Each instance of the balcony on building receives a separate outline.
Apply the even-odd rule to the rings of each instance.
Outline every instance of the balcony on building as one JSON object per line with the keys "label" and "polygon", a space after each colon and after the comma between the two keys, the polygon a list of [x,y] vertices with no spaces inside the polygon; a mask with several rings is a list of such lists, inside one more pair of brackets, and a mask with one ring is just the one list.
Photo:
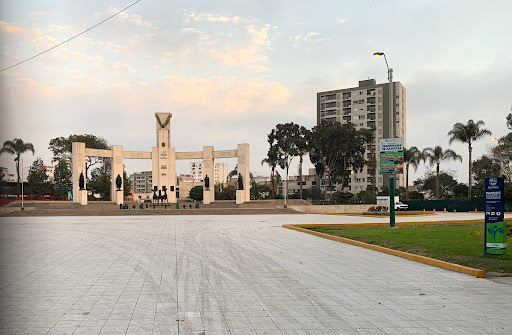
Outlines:
{"label": "balcony on building", "polygon": [[375,120],[376,118],[376,114],[374,113],[367,113],[367,116],[366,116],[368,120]]}
{"label": "balcony on building", "polygon": [[371,97],[367,98],[367,103],[370,104],[375,104],[376,102],[376,98],[374,97]]}
{"label": "balcony on building", "polygon": [[351,108],[344,108],[343,111],[343,115],[350,115],[351,113]]}
{"label": "balcony on building", "polygon": [[343,107],[350,107],[351,105],[351,100],[345,100],[347,101],[343,101]]}
{"label": "balcony on building", "polygon": [[368,121],[367,123],[367,127],[370,128],[375,128],[376,126],[375,121]]}
{"label": "balcony on building", "polygon": [[351,92],[347,92],[343,93],[343,100],[350,99],[351,97]]}
{"label": "balcony on building", "polygon": [[367,95],[371,96],[375,96],[376,94],[376,90],[374,89],[368,89],[367,91]]}
{"label": "balcony on building", "polygon": [[326,101],[331,100],[335,100],[336,98],[336,94],[329,94],[331,95],[326,95],[325,98]]}

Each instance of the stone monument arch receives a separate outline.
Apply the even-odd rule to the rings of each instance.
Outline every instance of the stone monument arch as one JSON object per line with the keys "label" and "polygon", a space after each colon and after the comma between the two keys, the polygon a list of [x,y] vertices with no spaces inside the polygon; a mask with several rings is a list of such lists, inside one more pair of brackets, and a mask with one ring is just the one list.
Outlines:
{"label": "stone monument arch", "polygon": [[[124,198],[123,193],[125,181],[121,185],[120,190],[117,189],[115,181],[118,175],[123,175],[123,159],[152,159],[152,186],[160,190],[166,189],[168,203],[177,203],[176,192],[177,181],[176,174],[176,159],[203,159],[203,175],[214,176],[215,159],[237,157],[238,171],[243,177],[243,190],[237,191],[237,203],[249,202],[250,198],[249,148],[249,143],[238,144],[236,149],[215,151],[213,146],[204,146],[202,151],[190,152],[177,152],[170,142],[170,121],[172,117],[172,113],[155,113],[156,123],[156,145],[150,152],[138,151],[124,151],[121,145],[113,145],[111,150],[85,148],[85,143],[77,142],[72,143],[72,181],[73,201],[87,205],[87,191],[79,191],[78,179],[81,172],[85,172],[85,159],[89,156],[112,158],[111,193],[111,201],[118,204],[122,204]],[[203,186],[203,204],[214,202],[214,188],[210,187],[208,191]],[[85,200],[81,192],[85,192]]]}

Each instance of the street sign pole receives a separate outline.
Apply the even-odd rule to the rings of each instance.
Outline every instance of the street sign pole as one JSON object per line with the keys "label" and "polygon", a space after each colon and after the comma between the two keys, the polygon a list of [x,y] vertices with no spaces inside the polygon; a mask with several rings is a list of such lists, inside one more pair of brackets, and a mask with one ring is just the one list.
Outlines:
{"label": "street sign pole", "polygon": [[395,185],[395,175],[391,175],[389,179],[390,183],[390,206],[389,210],[390,214],[390,228],[394,228],[395,226],[395,205],[394,201]]}

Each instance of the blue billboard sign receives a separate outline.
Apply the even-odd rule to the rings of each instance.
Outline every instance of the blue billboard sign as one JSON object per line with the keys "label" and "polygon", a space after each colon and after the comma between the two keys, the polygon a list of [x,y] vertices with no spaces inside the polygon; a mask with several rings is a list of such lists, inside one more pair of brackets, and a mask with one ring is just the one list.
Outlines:
{"label": "blue billboard sign", "polygon": [[485,178],[485,223],[489,223],[500,222],[504,220],[504,178],[500,177],[494,178]]}

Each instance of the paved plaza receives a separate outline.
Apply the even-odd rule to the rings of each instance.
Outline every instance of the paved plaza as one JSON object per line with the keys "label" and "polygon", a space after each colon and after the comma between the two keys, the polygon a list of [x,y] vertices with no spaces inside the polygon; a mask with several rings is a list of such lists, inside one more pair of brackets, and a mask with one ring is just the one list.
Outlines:
{"label": "paved plaza", "polygon": [[[512,286],[453,272],[382,253],[282,228],[281,224],[378,222],[385,219],[327,215],[234,215],[226,216],[48,217],[0,218],[0,334],[299,334],[512,334]],[[400,218],[396,221],[467,219],[482,219],[482,213],[442,213],[434,217]]]}

